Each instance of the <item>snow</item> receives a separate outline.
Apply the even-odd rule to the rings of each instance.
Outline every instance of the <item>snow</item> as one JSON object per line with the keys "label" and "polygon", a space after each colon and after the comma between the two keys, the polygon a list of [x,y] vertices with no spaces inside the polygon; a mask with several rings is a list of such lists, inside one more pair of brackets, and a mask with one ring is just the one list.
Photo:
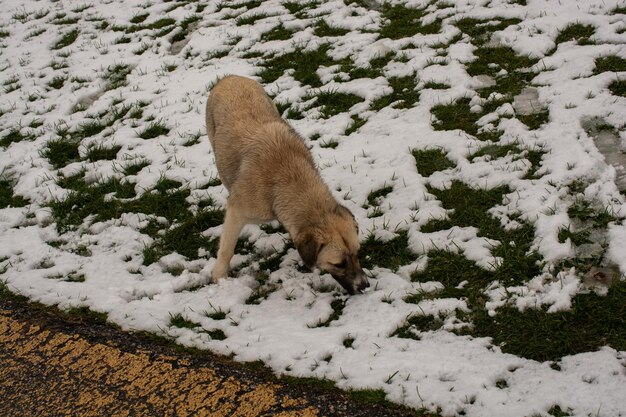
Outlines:
{"label": "snow", "polygon": [[[545,364],[503,352],[488,339],[456,335],[448,331],[456,325],[446,320],[443,330],[419,332],[420,341],[390,336],[410,316],[468,309],[462,299],[432,299],[413,305],[402,300],[407,294],[438,291],[440,282],[411,283],[410,274],[426,267],[430,248],[457,251],[487,270],[500,262],[491,252],[498,242],[480,236],[473,226],[423,234],[419,228],[434,218],[445,218],[447,211],[425,185],[442,188],[457,180],[481,189],[508,184],[512,191],[491,213],[511,229],[518,223],[508,216],[514,213],[535,227],[534,247],[548,264],[542,273],[519,286],[506,287],[494,281],[486,292],[490,316],[505,304],[523,309],[545,307],[551,312],[568,310],[582,284],[576,269],[553,274],[549,266],[576,254],[570,242],[559,243],[558,230],[571,223],[567,211],[573,199],[564,186],[581,178],[589,183],[583,194],[623,219],[626,207],[615,181],[616,172],[581,125],[581,120],[598,116],[614,126],[626,126],[626,98],[611,96],[607,87],[616,77],[615,73],[592,74],[595,57],[626,54],[623,16],[609,13],[621,3],[614,0],[563,1],[528,0],[526,7],[502,1],[446,0],[451,9],[438,10],[430,4],[428,12],[444,17],[441,35],[416,35],[410,40],[378,39],[372,31],[382,26],[379,12],[337,1],[322,2],[318,10],[329,24],[352,30],[332,41],[329,55],[336,60],[352,56],[357,66],[366,66],[370,59],[405,48],[407,62],[390,62],[381,78],[345,80],[337,66],[317,69],[325,91],[353,92],[365,101],[327,120],[316,119],[314,110],[291,124],[305,137],[320,133],[318,141],[307,140],[322,175],[337,198],[357,216],[362,241],[371,233],[384,242],[406,229],[409,247],[418,259],[395,270],[372,268],[372,288],[363,295],[347,297],[340,318],[318,328],[332,314],[335,280],[319,271],[298,272],[298,252],[291,248],[266,281],[276,287],[260,304],[245,304],[258,287],[248,255],[236,255],[231,266],[244,266],[237,277],[209,284],[215,254],[206,250],[197,261],[173,253],[148,266],[142,265],[142,250],[153,240],[139,231],[149,221],[146,215],[125,212],[119,219],[84,224],[80,229],[59,236],[48,204],[68,195],[55,181],[84,170],[87,182],[123,177],[120,169],[130,161],[147,160],[150,164],[133,177],[138,194],[154,186],[163,177],[177,180],[193,189],[189,201],[209,196],[223,208],[228,192],[221,186],[195,190],[218,175],[204,126],[204,108],[209,87],[224,74],[259,75],[258,59],[241,57],[248,52],[287,52],[302,46],[315,50],[323,41],[311,30],[316,19],[296,19],[276,0],[265,1],[253,12],[243,12],[241,18],[263,12],[269,16],[239,27],[231,17],[241,12],[234,6],[217,11],[218,2],[209,2],[180,52],[171,55],[168,37],[153,39],[144,32],[130,34],[131,44],[114,43],[124,33],[99,29],[84,16],[103,17],[112,25],[127,25],[130,18],[149,11],[151,22],[173,3],[116,0],[80,3],[91,7],[79,13],[79,37],[66,57],[50,48],[69,28],[47,22],[56,14],[77,8],[77,2],[25,0],[19,7],[7,1],[0,3],[0,27],[11,35],[2,39],[1,82],[17,77],[20,87],[0,96],[0,137],[6,136],[15,125],[28,126],[35,118],[44,122],[32,141],[16,142],[0,151],[0,173],[15,181],[14,192],[32,201],[26,208],[0,208],[0,278],[10,290],[39,302],[64,308],[83,306],[102,313],[125,330],[149,331],[173,338],[180,344],[211,350],[244,361],[262,360],[278,374],[331,379],[344,389],[383,389],[389,399],[412,407],[441,408],[443,415],[488,416],[544,416],[556,404],[574,416],[626,416],[626,353],[610,348],[563,357],[558,371]],[[550,122],[532,132],[515,118],[500,118],[520,110],[507,103],[479,120],[481,126],[497,125],[506,140],[525,149],[545,149],[538,179],[524,179],[527,160],[477,158],[469,164],[467,157],[484,145],[461,131],[433,131],[431,107],[469,96],[473,111],[485,106],[475,90],[494,81],[468,75],[464,66],[473,59],[474,48],[466,35],[448,48],[446,58],[440,62],[432,45],[452,39],[459,31],[452,23],[461,18],[519,18],[522,22],[495,33],[493,40],[519,53],[542,58],[532,87],[521,99],[550,110]],[[79,149],[83,156],[90,141],[123,146],[116,161],[76,162],[56,171],[42,153],[60,125],[79,126],[89,114],[105,111],[116,98],[126,103],[147,102],[144,113],[164,122],[171,129],[168,135],[145,141],[137,137],[146,122],[116,126],[84,142]],[[422,82],[434,81],[451,85],[450,90],[421,90],[419,103],[408,109],[369,110],[370,103],[392,91],[387,78],[413,74]],[[457,166],[425,178],[417,172],[411,149],[443,149]],[[606,231],[606,258],[626,274],[626,225],[611,223]],[[264,87],[280,102],[298,102],[311,91],[288,72]],[[243,230],[257,252],[266,255],[285,249],[287,234],[267,233],[256,225]],[[558,31],[571,23],[593,24],[595,45],[560,44],[552,55]],[[121,63],[132,66],[126,87],[105,92],[106,69]],[[52,61],[67,62],[66,75],[88,79],[86,84],[67,83],[58,90],[46,86],[60,72],[51,70]],[[381,216],[368,219],[367,194],[388,184],[394,189],[382,199]],[[260,42],[261,35],[280,22],[294,33],[291,40]],[[194,329],[170,327],[170,318],[178,314],[201,327]],[[179,21],[194,13],[195,2],[168,13]],[[344,134],[353,114],[368,122],[348,137]],[[85,282],[67,282],[50,276],[83,273]],[[203,330],[221,329],[227,338],[213,341]],[[86,112],[71,113],[75,103],[93,101]],[[202,133],[200,144],[183,146],[188,136]],[[226,312],[227,320],[211,319],[206,312]],[[222,58],[206,57],[217,49],[229,52]],[[331,139],[339,143],[335,150],[319,146]],[[37,21],[32,14],[44,8],[50,13]],[[209,229],[203,235],[220,236],[220,226]],[[142,55],[134,53],[144,41],[150,46]],[[22,12],[32,16],[23,23],[14,17]],[[77,254],[79,245],[88,248],[90,257]],[[422,8],[430,2],[415,0],[408,3]],[[163,69],[165,63],[178,66],[171,73]],[[350,349],[343,345],[347,337],[355,339]],[[495,387],[498,380],[506,380],[505,388]],[[167,271],[183,268],[177,277]],[[40,97],[31,104],[29,94]],[[45,33],[31,36],[40,27]]]}

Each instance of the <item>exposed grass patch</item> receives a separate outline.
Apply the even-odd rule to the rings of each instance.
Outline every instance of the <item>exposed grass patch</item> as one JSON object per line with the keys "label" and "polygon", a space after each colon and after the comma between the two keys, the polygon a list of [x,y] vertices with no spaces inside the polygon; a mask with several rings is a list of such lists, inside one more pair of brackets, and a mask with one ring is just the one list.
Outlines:
{"label": "exposed grass patch", "polygon": [[491,159],[496,159],[505,157],[511,153],[516,155],[522,152],[517,145],[513,144],[503,145],[491,144],[486,146],[485,146],[470,156],[468,160],[472,161],[477,158],[488,156],[490,160]]}
{"label": "exposed grass patch", "polygon": [[626,59],[615,55],[596,58],[595,63],[595,67],[593,73],[598,74],[605,72],[626,72]]}
{"label": "exposed grass patch", "polygon": [[454,130],[459,129],[464,131],[469,134],[476,136],[478,135],[478,127],[475,123],[477,122],[481,115],[470,111],[470,98],[461,98],[450,104],[442,104],[436,105],[431,108],[431,113],[437,118],[433,122],[433,126],[434,130]]}
{"label": "exposed grass patch", "polygon": [[440,32],[441,28],[441,23],[438,19],[431,23],[423,24],[422,19],[427,15],[424,9],[411,8],[400,4],[392,5],[389,3],[384,3],[381,12],[382,17],[387,21],[380,29],[380,38],[401,39],[399,38],[411,37],[417,34],[435,34]]}
{"label": "exposed grass patch", "polygon": [[85,184],[81,174],[78,178],[71,177],[65,180],[65,185],[70,184],[73,190],[64,200],[58,200],[51,203],[50,206],[57,225],[57,230],[62,233],[67,231],[81,224],[88,216],[92,216],[93,222],[104,221],[118,217],[122,212],[131,210],[124,210],[121,202],[116,199],[104,199],[107,195],[111,194],[115,195],[119,198],[126,198],[130,195],[134,195],[134,184],[127,182],[122,182],[116,179],[112,179],[104,183],[100,183],[92,185]]}
{"label": "exposed grass patch", "polygon": [[474,51],[476,59],[467,65],[467,71],[471,76],[482,74],[494,76],[503,69],[508,72],[515,71],[521,68],[528,68],[534,65],[537,61],[537,59],[516,54],[512,48],[504,46],[496,47],[481,47]]}
{"label": "exposed grass patch", "polygon": [[416,161],[417,170],[422,176],[427,177],[438,171],[442,171],[449,168],[453,168],[457,165],[447,158],[447,154],[441,149],[434,149],[420,150],[416,149],[411,152]]}
{"label": "exposed grass patch", "polygon": [[20,142],[26,140],[30,141],[35,139],[33,132],[25,134],[21,132],[23,129],[18,126],[11,129],[8,134],[0,138],[0,147],[7,147],[11,144]]}
{"label": "exposed grass patch", "polygon": [[270,16],[266,13],[257,13],[244,17],[240,17],[236,19],[236,23],[238,26],[251,25],[255,23],[257,21],[268,17]]}
{"label": "exposed grass patch", "polygon": [[338,319],[341,315],[345,306],[346,301],[342,299],[334,299],[331,303],[332,312],[326,320],[320,322],[312,327],[329,327],[330,323]]}
{"label": "exposed grass patch", "polygon": [[176,314],[176,315],[170,317],[170,326],[181,328],[193,329],[199,327],[200,327],[200,325],[194,322],[190,321],[186,319],[180,314]]}
{"label": "exposed grass patch", "polygon": [[348,73],[348,74],[351,79],[366,78],[376,78],[383,75],[383,68],[395,57],[395,53],[390,52],[386,54],[378,56],[369,61],[368,65],[365,67],[355,67],[351,59],[345,59],[341,61],[340,71]]}
{"label": "exposed grass patch", "polygon": [[319,19],[315,27],[314,32],[315,35],[321,37],[332,37],[343,36],[351,31],[350,30],[337,27],[332,27],[323,19]]}
{"label": "exposed grass patch", "polygon": [[483,236],[501,242],[493,250],[493,255],[503,259],[501,264],[497,266],[493,276],[504,283],[518,285],[540,273],[540,256],[530,249],[534,236],[534,229],[531,225],[525,224],[514,230],[505,231],[499,220],[491,216],[488,211],[491,207],[502,204],[504,195],[510,191],[506,185],[488,190],[474,189],[458,181],[453,181],[449,189],[439,190],[429,187],[429,192],[435,195],[442,203],[445,208],[454,212],[448,214],[448,219],[434,219],[422,226],[421,231],[427,233],[442,230],[448,230],[454,226],[463,227],[477,227],[479,236]]}
{"label": "exposed grass patch", "polygon": [[530,130],[536,130],[544,124],[548,122],[550,118],[549,115],[549,110],[539,112],[528,115],[516,115],[516,118],[526,125],[527,125]]}
{"label": "exposed grass patch", "polygon": [[159,136],[166,135],[168,134],[170,130],[164,123],[159,121],[155,121],[148,124],[138,135],[141,139],[151,139],[155,138]]}
{"label": "exposed grass patch", "polygon": [[79,31],[78,29],[74,29],[70,31],[62,35],[62,36],[54,45],[53,43],[52,49],[56,50],[61,49],[70,45],[74,43],[78,37]]}
{"label": "exposed grass patch", "polygon": [[288,1],[281,4],[294,16],[299,19],[304,19],[308,17],[308,11],[313,8],[318,4],[316,1],[306,2],[296,2]]}
{"label": "exposed grass patch", "polygon": [[375,191],[371,191],[368,195],[367,200],[367,204],[371,206],[378,205],[380,205],[381,202],[384,197],[393,191],[393,187],[391,186],[386,186]]}
{"label": "exposed grass patch", "polygon": [[203,19],[200,15],[190,15],[181,21],[178,26],[180,30],[169,40],[173,43],[184,40],[189,34],[189,32],[196,22],[197,22]]}
{"label": "exposed grass patch", "polygon": [[419,93],[416,89],[417,84],[414,76],[408,76],[404,77],[391,77],[387,80],[394,91],[390,94],[379,98],[374,101],[370,107],[374,110],[379,110],[385,107],[390,106],[394,108],[403,109],[410,108],[419,101]]}
{"label": "exposed grass patch", "polygon": [[440,190],[433,188],[429,188],[429,192],[435,195],[443,204],[443,206],[449,209],[454,209],[454,212],[450,214],[448,219],[440,220],[433,220],[422,227],[423,232],[431,232],[448,229],[454,226],[464,227],[471,226],[478,227],[482,233],[478,234],[485,236],[498,236],[501,232],[500,222],[496,220],[487,212],[492,207],[502,203],[503,195],[511,191],[506,187],[499,187],[488,190],[484,189],[474,189],[458,181],[453,181],[449,189],[444,190]]}
{"label": "exposed grass patch", "polygon": [[65,83],[67,79],[67,77],[63,76],[55,76],[48,84],[48,86],[54,89],[58,89],[62,88]]}
{"label": "exposed grass patch", "polygon": [[13,191],[13,184],[8,180],[0,177],[0,209],[11,207],[23,207],[30,203],[28,200],[20,196],[16,196]]}
{"label": "exposed grass patch", "polygon": [[103,145],[94,145],[96,146],[89,147],[87,151],[86,158],[89,162],[94,162],[100,160],[111,160],[115,159],[118,153],[122,147],[121,145],[115,145],[111,147],[107,147]]}
{"label": "exposed grass patch", "polygon": [[441,328],[443,324],[443,320],[441,318],[430,315],[420,315],[412,315],[407,318],[406,322],[392,333],[391,336],[395,336],[401,338],[420,340],[419,332],[433,331]]}
{"label": "exposed grass patch", "polygon": [[618,79],[609,84],[608,88],[614,96],[626,97],[626,79]]}
{"label": "exposed grass patch", "polygon": [[149,13],[145,13],[143,14],[139,14],[134,16],[130,19],[130,23],[137,24],[141,23],[145,21],[149,15]]}
{"label": "exposed grass patch", "polygon": [[150,165],[150,162],[146,160],[140,160],[140,161],[127,164],[123,169],[123,173],[125,176],[136,175],[144,168]]}
{"label": "exposed grass patch", "polygon": [[588,45],[593,43],[589,38],[594,35],[595,31],[595,27],[591,25],[585,25],[578,23],[573,23],[575,24],[570,24],[560,31],[558,35],[554,41],[558,44],[564,42],[575,40],[579,45]]}
{"label": "exposed grass patch", "polygon": [[475,44],[480,46],[489,41],[492,33],[496,31],[503,30],[507,27],[516,24],[518,24],[522,21],[518,19],[501,19],[496,18],[493,20],[482,20],[470,18],[462,18],[454,24],[463,32],[473,38],[472,40]]}
{"label": "exposed grass patch", "polygon": [[270,30],[266,32],[261,36],[261,40],[264,42],[278,40],[287,40],[292,38],[294,32],[285,28],[281,22],[280,24],[276,26]]}
{"label": "exposed grass patch", "polygon": [[626,313],[626,282],[618,281],[610,287],[606,296],[599,296],[593,292],[577,295],[573,298],[571,310],[563,312],[549,313],[543,309],[530,308],[521,313],[518,308],[509,306],[498,309],[497,314],[492,318],[485,313],[473,318],[474,328],[470,333],[477,337],[489,336],[505,352],[540,361],[557,360],[564,356],[584,352],[594,351],[607,344],[618,351],[626,349],[626,322],[622,319]]}
{"label": "exposed grass patch", "polygon": [[[223,212],[213,208],[200,210],[194,216],[185,208],[181,209],[170,210],[168,218],[178,218],[179,224],[176,226],[166,231],[163,235],[158,237],[156,241],[152,246],[145,248],[143,253],[144,257],[143,264],[148,265],[159,260],[163,256],[175,252],[184,256],[188,259],[199,259],[199,249],[206,250],[216,256],[218,245],[218,241],[214,238],[209,238],[202,235],[205,230],[222,224],[223,220]],[[180,199],[185,193],[179,193],[174,204],[178,206],[186,205],[184,199]],[[168,196],[160,195],[160,200],[167,204],[171,195]]]}
{"label": "exposed grass patch", "polygon": [[129,65],[121,64],[116,64],[116,65],[107,67],[106,71],[103,77],[106,82],[106,90],[112,90],[126,85],[126,79],[132,70],[132,69]]}
{"label": "exposed grass patch", "polygon": [[450,87],[450,85],[442,83],[440,83],[432,81],[429,81],[425,83],[423,87],[425,89],[449,89]]}
{"label": "exposed grass patch", "polygon": [[370,269],[377,266],[394,270],[403,265],[409,264],[416,259],[416,255],[408,249],[408,239],[406,231],[399,231],[398,236],[391,240],[384,242],[377,239],[372,235],[368,236],[366,240],[362,243],[360,251],[361,265],[365,268]]}
{"label": "exposed grass patch", "polygon": [[560,243],[565,243],[569,239],[573,245],[578,246],[592,242],[589,239],[590,234],[589,230],[583,230],[576,232],[572,231],[569,227],[560,227],[558,234],[558,239]]}
{"label": "exposed grass patch", "polygon": [[319,107],[321,118],[329,118],[335,115],[348,111],[353,106],[363,101],[363,98],[354,94],[348,93],[344,93],[330,90],[332,91],[317,91],[312,93],[304,98],[305,101],[313,98],[317,98],[312,106]]}
{"label": "exposed grass patch", "polygon": [[307,51],[300,47],[294,51],[267,59],[263,64],[264,69],[259,75],[263,83],[268,84],[277,80],[287,69],[294,69],[293,77],[304,85],[308,85],[312,87],[321,87],[322,83],[316,72],[311,70],[311,68],[319,68],[325,66],[330,66],[335,63],[326,53],[330,47],[326,43],[315,50]]}
{"label": "exposed grass patch", "polygon": [[320,144],[321,149],[322,148],[326,148],[335,149],[339,144],[339,143],[337,140],[333,139],[330,140],[329,140]]}
{"label": "exposed grass patch", "polygon": [[348,136],[355,132],[363,126],[367,121],[366,119],[362,119],[357,115],[351,115],[351,119],[353,120],[353,123],[348,127],[344,133],[347,137]]}
{"label": "exposed grass patch", "polygon": [[79,141],[66,137],[62,137],[57,139],[53,139],[49,141],[46,148],[43,153],[43,154],[56,169],[60,168],[70,163],[80,160],[80,156],[78,148],[80,144]]}

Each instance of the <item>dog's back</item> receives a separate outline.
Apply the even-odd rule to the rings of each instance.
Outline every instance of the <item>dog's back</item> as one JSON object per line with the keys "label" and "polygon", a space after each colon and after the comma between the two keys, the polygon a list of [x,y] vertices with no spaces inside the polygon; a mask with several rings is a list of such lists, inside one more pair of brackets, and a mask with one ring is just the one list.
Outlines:
{"label": "dog's back", "polygon": [[231,187],[240,173],[243,158],[258,154],[259,148],[266,145],[262,143],[269,136],[263,132],[276,123],[284,124],[273,102],[258,83],[248,78],[237,76],[228,76],[223,78],[212,88],[207,105],[206,117],[207,133],[214,151],[216,162],[221,179],[227,189]]}

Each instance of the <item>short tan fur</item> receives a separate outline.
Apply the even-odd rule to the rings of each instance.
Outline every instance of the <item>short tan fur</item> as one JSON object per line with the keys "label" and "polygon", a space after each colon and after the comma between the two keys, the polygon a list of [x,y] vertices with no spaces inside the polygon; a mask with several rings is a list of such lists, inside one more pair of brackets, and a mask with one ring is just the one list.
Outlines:
{"label": "short tan fur", "polygon": [[329,272],[351,294],[361,291],[369,285],[358,259],[359,242],[356,222],[351,212],[337,202],[320,176],[313,159],[303,140],[288,123],[281,118],[272,100],[255,80],[238,76],[228,76],[221,79],[211,90],[206,109],[207,133],[213,149],[220,179],[229,192],[217,259],[212,275],[214,282],[228,274],[229,266],[239,234],[246,224],[267,222],[277,218],[290,234],[304,262],[310,267],[317,266]]}

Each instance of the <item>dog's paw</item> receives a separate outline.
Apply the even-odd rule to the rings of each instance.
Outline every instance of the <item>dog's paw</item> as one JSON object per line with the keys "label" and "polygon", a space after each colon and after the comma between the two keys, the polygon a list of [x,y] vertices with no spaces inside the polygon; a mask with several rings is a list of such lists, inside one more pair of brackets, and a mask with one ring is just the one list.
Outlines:
{"label": "dog's paw", "polygon": [[228,265],[224,267],[224,266],[217,264],[214,268],[211,277],[212,282],[216,284],[221,279],[227,276],[228,270]]}

